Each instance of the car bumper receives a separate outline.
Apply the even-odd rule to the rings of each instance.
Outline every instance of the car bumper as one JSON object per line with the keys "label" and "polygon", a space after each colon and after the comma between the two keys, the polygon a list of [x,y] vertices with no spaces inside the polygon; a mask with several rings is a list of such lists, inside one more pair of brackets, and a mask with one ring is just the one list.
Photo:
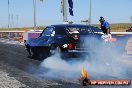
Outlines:
{"label": "car bumper", "polygon": [[65,54],[70,57],[86,57],[84,56],[88,55],[88,50],[68,50]]}
{"label": "car bumper", "polygon": [[69,53],[88,53],[88,50],[68,50]]}

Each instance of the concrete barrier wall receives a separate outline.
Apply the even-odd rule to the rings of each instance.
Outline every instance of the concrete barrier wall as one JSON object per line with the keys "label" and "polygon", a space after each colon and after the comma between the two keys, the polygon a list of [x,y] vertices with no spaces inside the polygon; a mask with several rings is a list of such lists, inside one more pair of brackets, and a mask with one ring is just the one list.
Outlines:
{"label": "concrete barrier wall", "polygon": [[0,31],[0,38],[10,39],[22,42],[23,40],[23,33],[26,31]]}
{"label": "concrete barrier wall", "polygon": [[23,42],[24,40],[28,40],[30,38],[36,38],[43,32],[41,31],[0,31],[0,38],[10,39],[13,40]]}

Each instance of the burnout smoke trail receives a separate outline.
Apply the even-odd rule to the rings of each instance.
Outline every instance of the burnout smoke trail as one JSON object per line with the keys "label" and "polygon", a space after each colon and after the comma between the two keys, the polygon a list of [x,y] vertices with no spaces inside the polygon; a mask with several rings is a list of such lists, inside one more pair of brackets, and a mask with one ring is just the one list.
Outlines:
{"label": "burnout smoke trail", "polygon": [[67,79],[74,79],[80,76],[80,71],[83,66],[88,67],[89,67],[89,63],[86,61],[78,61],[80,62],[76,61],[66,61],[62,59],[57,55],[55,55],[53,56],[48,58],[41,63],[41,66],[48,68],[49,68],[49,70],[46,74],[46,76],[55,78],[60,79],[64,78]]}
{"label": "burnout smoke trail", "polygon": [[85,57],[79,58],[83,60],[66,61],[60,58],[59,56],[55,55],[48,58],[42,62],[40,66],[43,67],[50,69],[45,73],[44,72],[44,76],[56,79],[76,79],[81,76],[81,72],[82,67],[86,67],[84,68],[89,72],[89,76],[93,78],[100,79],[122,78],[125,78],[125,67],[122,66],[119,62],[121,59],[122,54],[118,53],[118,47],[117,49],[114,43],[106,43],[102,42],[95,38],[90,37],[90,40],[87,36],[87,38],[83,38],[85,42],[86,48],[90,49],[89,50],[89,52]]}

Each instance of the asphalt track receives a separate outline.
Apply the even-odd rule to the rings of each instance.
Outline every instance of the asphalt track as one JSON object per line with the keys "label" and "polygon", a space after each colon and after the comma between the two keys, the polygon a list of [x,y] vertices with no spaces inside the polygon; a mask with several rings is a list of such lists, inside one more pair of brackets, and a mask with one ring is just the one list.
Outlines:
{"label": "asphalt track", "polygon": [[[78,81],[66,80],[56,80],[48,79],[47,77],[43,77],[34,75],[34,74],[36,71],[40,73],[40,74],[50,69],[42,68],[40,68],[39,64],[40,66],[41,61],[34,60],[27,57],[28,55],[24,48],[24,46],[20,45],[16,45],[6,44],[0,43],[0,71],[2,71],[0,74],[1,76],[3,71],[4,73],[5,71],[8,75],[8,77],[12,77],[19,82],[15,82],[17,83],[20,82],[19,87],[11,86],[12,87],[7,86],[12,84],[10,82],[3,84],[6,86],[4,87],[0,87],[1,88],[82,88],[82,86]],[[122,64],[128,68],[126,72],[127,77],[126,78],[131,80],[132,78],[132,74],[131,67],[132,65],[131,60],[130,58],[126,60],[121,62],[121,64]],[[132,86],[124,86],[116,87],[106,87],[100,86],[102,87],[96,86],[92,86],[90,87],[85,87],[88,88],[132,88]],[[29,67],[31,67],[34,69],[29,70]],[[107,75],[103,77],[106,77],[107,79]],[[8,80],[8,79],[6,80],[11,81],[13,80]],[[1,80],[0,82],[1,84]]]}
{"label": "asphalt track", "polygon": [[[47,87],[52,88],[50,87],[59,88],[63,88],[61,87],[68,88],[74,88],[81,87],[77,84],[74,84],[74,82],[63,81],[59,81],[53,80],[46,78],[45,79],[40,77],[36,77],[34,76],[34,72],[38,70],[40,62],[36,60],[33,60],[27,57],[28,55],[24,48],[24,46],[17,45],[1,44],[0,45],[0,67],[2,71],[6,71],[10,77],[14,77],[17,80],[23,84],[24,84],[27,86],[23,88],[43,88]],[[28,68],[30,65],[34,65],[33,70],[29,70]],[[4,88],[5,87],[0,87],[0,88]],[[10,88],[14,88],[13,86]],[[43,71],[46,69],[42,68],[44,69]],[[18,88],[20,87],[15,87]]]}

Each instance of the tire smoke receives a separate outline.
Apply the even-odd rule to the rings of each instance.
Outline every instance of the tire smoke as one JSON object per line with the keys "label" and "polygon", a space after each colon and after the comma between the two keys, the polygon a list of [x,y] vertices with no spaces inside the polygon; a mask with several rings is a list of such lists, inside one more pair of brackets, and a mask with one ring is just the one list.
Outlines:
{"label": "tire smoke", "polygon": [[86,42],[84,42],[85,48],[87,48],[88,52],[85,57],[82,57],[77,60],[79,58],[66,58],[72,60],[65,60],[61,59],[59,55],[55,55],[48,58],[43,61],[40,66],[48,69],[48,71],[44,73],[44,76],[55,79],[70,79],[74,80],[79,78],[81,75],[81,70],[83,66],[88,72],[90,78],[95,79],[118,79],[122,78],[121,79],[125,78],[126,73],[126,69],[121,63],[120,65],[120,61],[122,57],[122,53],[119,53],[119,50],[122,50],[120,49],[117,48],[119,47],[123,47],[122,48],[123,51],[125,47],[119,46],[123,44],[118,44],[116,42],[104,42],[93,37],[87,37],[82,39]]}

